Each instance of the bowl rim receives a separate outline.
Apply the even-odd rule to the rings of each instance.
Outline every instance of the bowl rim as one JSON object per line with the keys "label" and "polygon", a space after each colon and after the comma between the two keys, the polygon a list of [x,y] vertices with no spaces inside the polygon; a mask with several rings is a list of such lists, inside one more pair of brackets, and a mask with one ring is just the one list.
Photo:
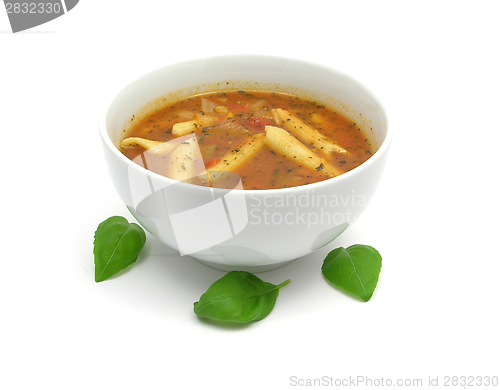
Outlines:
{"label": "bowl rim", "polygon": [[[165,182],[166,186],[174,184],[189,186],[194,191],[200,190],[205,191],[210,188],[177,181],[148,170],[129,159],[121,153],[111,140],[106,127],[106,121],[113,102],[121,95],[132,86],[155,73],[162,71],[169,67],[193,64],[205,61],[217,61],[234,58],[239,59],[246,58],[250,60],[264,60],[287,61],[333,73],[345,78],[358,87],[375,102],[380,110],[386,129],[385,138],[376,151],[371,157],[360,165],[341,175],[314,183],[291,187],[270,189],[233,189],[237,191],[242,191],[250,195],[279,195],[318,189],[348,180],[354,175],[374,164],[386,154],[394,136],[393,129],[389,124],[385,108],[375,94],[366,86],[351,76],[332,67],[322,64],[291,57],[265,55],[257,54],[230,54],[196,58],[170,63],[152,69],[137,76],[105,100],[99,113],[98,124],[100,136],[105,146],[120,160],[133,169],[153,176],[157,180]],[[219,189],[210,187],[215,191]]]}

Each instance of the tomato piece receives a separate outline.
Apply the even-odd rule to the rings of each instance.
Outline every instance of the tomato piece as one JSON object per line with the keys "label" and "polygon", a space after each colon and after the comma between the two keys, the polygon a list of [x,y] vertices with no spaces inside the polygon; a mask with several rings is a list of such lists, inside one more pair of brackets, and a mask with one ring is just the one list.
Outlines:
{"label": "tomato piece", "polygon": [[258,130],[263,131],[267,125],[274,125],[274,121],[261,117],[251,117],[244,121],[245,126],[253,130]]}

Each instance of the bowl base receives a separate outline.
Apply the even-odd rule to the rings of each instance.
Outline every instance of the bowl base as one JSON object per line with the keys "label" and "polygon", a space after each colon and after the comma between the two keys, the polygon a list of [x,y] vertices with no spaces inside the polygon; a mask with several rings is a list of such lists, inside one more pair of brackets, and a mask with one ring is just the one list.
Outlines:
{"label": "bowl base", "polygon": [[246,271],[252,273],[258,273],[270,271],[278,269],[287,265],[296,260],[295,259],[288,261],[276,264],[261,265],[255,266],[241,266],[226,264],[220,264],[211,262],[203,261],[205,260],[195,259],[205,265],[212,268],[219,270],[228,272],[233,271]]}

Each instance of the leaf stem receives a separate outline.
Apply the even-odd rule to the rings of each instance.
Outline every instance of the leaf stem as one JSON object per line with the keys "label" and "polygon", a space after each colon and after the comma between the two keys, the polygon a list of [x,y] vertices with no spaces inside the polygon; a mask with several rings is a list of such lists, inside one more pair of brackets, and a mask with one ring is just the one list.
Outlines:
{"label": "leaf stem", "polygon": [[287,280],[277,286],[277,289],[279,289],[286,285],[290,283],[291,281],[292,280],[288,279]]}

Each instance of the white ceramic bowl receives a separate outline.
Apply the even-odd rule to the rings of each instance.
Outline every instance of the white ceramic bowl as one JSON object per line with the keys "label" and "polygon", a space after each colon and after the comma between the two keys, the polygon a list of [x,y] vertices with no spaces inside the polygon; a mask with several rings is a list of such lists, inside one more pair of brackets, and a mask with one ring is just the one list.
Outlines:
{"label": "white ceramic bowl", "polygon": [[[106,161],[117,192],[132,214],[142,226],[169,246],[206,264],[222,270],[245,270],[256,272],[277,268],[329,244],[357,219],[369,203],[377,188],[385,163],[392,135],[382,106],[368,90],[353,79],[330,68],[294,59],[252,55],[232,55],[195,60],[167,66],[144,75],[119,91],[104,109],[99,124]],[[337,108],[355,120],[377,144],[377,151],[371,158],[360,166],[338,177],[310,185],[284,189],[262,190],[242,190],[236,176],[233,190],[212,189],[174,181],[147,170],[125,157],[116,147],[134,115],[138,115],[165,101],[219,89],[263,89],[294,93]]]}

